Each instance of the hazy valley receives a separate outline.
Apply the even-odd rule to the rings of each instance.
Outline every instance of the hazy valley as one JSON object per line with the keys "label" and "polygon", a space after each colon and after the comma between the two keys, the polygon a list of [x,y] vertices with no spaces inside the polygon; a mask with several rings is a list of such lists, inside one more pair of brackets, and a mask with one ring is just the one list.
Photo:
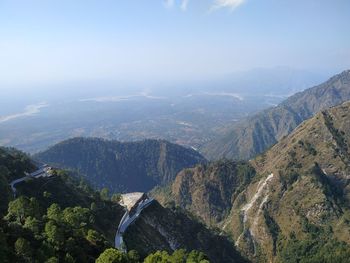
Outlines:
{"label": "hazy valley", "polygon": [[[28,177],[14,192],[13,183],[25,173],[34,170],[36,165],[24,154],[15,150],[2,148],[1,162],[2,172],[1,186],[5,195],[1,207],[5,219],[2,223],[4,248],[2,253],[6,253],[15,238],[9,235],[14,222],[28,232],[24,241],[20,238],[22,232],[17,232],[17,242],[24,242],[30,252],[21,257],[45,258],[43,244],[49,242],[52,246],[52,255],[57,255],[55,251],[64,251],[66,259],[71,257],[81,261],[90,261],[111,244],[113,236],[109,230],[125,217],[125,209],[120,202],[123,193],[136,192],[149,192],[157,201],[149,199],[151,203],[122,234],[123,246],[137,254],[124,257],[153,257],[152,253],[158,250],[175,251],[182,249],[203,251],[211,262],[266,262],[295,262],[291,259],[296,256],[304,260],[317,260],[326,256],[343,262],[350,251],[348,235],[349,229],[348,173],[350,156],[349,149],[349,102],[341,103],[349,99],[349,71],[345,71],[325,83],[292,96],[278,106],[263,111],[238,122],[267,128],[254,131],[254,144],[243,144],[251,148],[250,156],[263,152],[249,161],[236,161],[225,159],[209,162],[196,150],[161,140],[147,140],[132,142],[122,142],[103,139],[78,137],[61,142],[31,157],[34,161],[51,165],[54,169],[48,178]],[[73,251],[55,235],[50,238],[50,226],[58,230],[64,223],[65,227],[61,235],[68,235],[72,231],[76,242],[84,237],[89,242],[83,250],[92,252]],[[70,212],[76,223],[90,215],[89,221],[80,226],[79,234],[74,232],[74,223],[67,219]],[[250,135],[244,125],[239,125],[234,129],[241,134]],[[24,214],[16,210],[23,206],[34,206],[38,208],[28,208]],[[28,108],[28,115],[39,113],[40,108]],[[18,259],[18,254],[8,254],[4,258]],[[266,151],[263,151],[278,140],[278,136],[282,136],[279,142]],[[303,250],[306,245],[313,251],[307,254]],[[220,143],[216,143],[208,149],[218,149]],[[102,205],[105,214],[96,213]],[[58,211],[56,217],[50,214],[54,208]],[[9,187],[10,181],[13,194],[17,197],[14,201]],[[212,241],[217,244],[212,248],[208,246]],[[275,136],[268,127],[274,127]],[[273,116],[269,120],[261,116]],[[62,210],[64,218],[58,217]],[[313,118],[301,122],[314,114]],[[58,169],[69,169],[68,173]],[[41,219],[46,210],[47,215]],[[300,112],[292,111],[293,107]]]}
{"label": "hazy valley", "polygon": [[350,20],[350,0],[311,0],[306,1],[210,0],[203,1],[185,0],[128,1],[66,0],[38,1],[34,0],[2,0],[0,4],[0,263],[350,263],[350,34],[346,34]]}
{"label": "hazy valley", "polygon": [[[222,130],[226,130],[234,123],[249,115],[271,106],[276,105],[294,91],[300,91],[327,78],[322,74],[317,74],[285,68],[274,68],[250,71],[206,82],[196,82],[192,84],[180,84],[172,92],[164,94],[161,88],[143,89],[131,88],[116,92],[110,84],[98,83],[94,85],[103,85],[99,91],[92,90],[91,84],[77,84],[78,91],[74,92],[73,87],[63,85],[55,88],[61,91],[59,96],[48,94],[40,89],[38,94],[25,94],[26,101],[31,101],[30,105],[24,104],[23,99],[16,97],[16,89],[0,101],[7,108],[7,112],[0,112],[0,145],[16,147],[27,152],[35,153],[66,139],[80,136],[97,137],[122,141],[131,141],[147,139],[163,139],[189,147],[199,148],[215,138]],[[8,106],[8,97],[18,102]],[[266,87],[261,93],[251,92],[262,87]],[[12,109],[9,113],[8,108]]]}

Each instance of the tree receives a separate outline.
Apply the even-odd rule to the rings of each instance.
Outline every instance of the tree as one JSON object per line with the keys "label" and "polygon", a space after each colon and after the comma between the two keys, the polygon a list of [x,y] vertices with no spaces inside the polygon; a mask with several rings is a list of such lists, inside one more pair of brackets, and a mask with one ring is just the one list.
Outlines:
{"label": "tree", "polygon": [[2,199],[0,203],[0,217],[2,217],[2,213],[6,212],[7,206],[10,196],[10,187],[8,186],[8,182],[6,178],[7,177],[9,172],[4,166],[0,166],[0,187],[1,199]]}
{"label": "tree", "polygon": [[184,249],[181,249],[174,251],[172,255],[169,255],[168,252],[164,251],[158,251],[152,254],[148,255],[144,261],[144,263],[209,263],[209,261],[207,260],[205,255],[201,252],[194,250],[189,253],[189,255]]}
{"label": "tree", "polygon": [[109,189],[107,188],[103,188],[102,190],[101,188],[100,195],[101,199],[106,201],[109,200]]}
{"label": "tree", "polygon": [[100,234],[96,231],[91,229],[89,229],[87,234],[86,239],[90,242],[96,245],[98,244],[102,244],[104,240],[103,239]]}
{"label": "tree", "polygon": [[8,212],[6,218],[12,220],[10,219],[14,219],[19,222],[23,224],[24,224],[24,218],[30,214],[30,204],[29,199],[23,196],[21,196],[17,198],[9,203]]}
{"label": "tree", "polygon": [[64,261],[66,263],[75,263],[75,261],[73,257],[68,253],[66,253]]}
{"label": "tree", "polygon": [[37,258],[39,262],[44,262],[48,259],[54,256],[55,254],[55,250],[52,244],[50,243],[46,240],[44,240],[41,245],[39,249],[36,252],[36,260]]}
{"label": "tree", "polygon": [[30,205],[30,215],[33,217],[37,218],[41,218],[42,213],[42,209],[40,205],[38,200],[36,198],[32,197],[29,199]]}
{"label": "tree", "polygon": [[75,208],[69,207],[63,210],[63,220],[72,227],[75,228],[79,228],[85,226],[89,223],[90,219],[90,210],[86,208],[78,207],[73,207]]}
{"label": "tree", "polygon": [[171,262],[176,263],[185,263],[186,261],[186,259],[187,255],[186,250],[182,249],[181,249],[174,251],[174,252],[171,257]]}
{"label": "tree", "polygon": [[30,245],[29,241],[23,238],[18,238],[15,243],[15,251],[18,256],[22,258],[27,262],[29,262],[31,259],[32,253],[32,249]]}
{"label": "tree", "polygon": [[8,250],[7,245],[5,234],[2,229],[1,227],[0,230],[0,262],[8,262],[8,257],[7,259],[8,254]]}
{"label": "tree", "polygon": [[203,252],[195,251],[197,250],[193,250],[188,254],[187,261],[185,262],[190,263],[203,263],[207,261],[207,258]]}
{"label": "tree", "polygon": [[97,204],[94,202],[92,202],[90,206],[90,210],[93,211],[93,212],[97,210]]}
{"label": "tree", "polygon": [[49,192],[45,191],[43,193],[43,197],[45,198],[49,198],[53,195]]}
{"label": "tree", "polygon": [[25,228],[26,228],[32,231],[35,235],[39,235],[40,233],[40,224],[39,220],[33,217],[30,216],[25,219],[24,229]]}
{"label": "tree", "polygon": [[61,221],[61,216],[62,212],[61,209],[59,205],[55,203],[53,203],[47,210],[47,215],[48,219],[58,222]]}
{"label": "tree", "polygon": [[137,251],[133,250],[131,250],[127,253],[128,261],[130,263],[139,263],[140,261],[140,257]]}
{"label": "tree", "polygon": [[48,259],[45,263],[59,263],[59,261],[56,257],[52,257]]}
{"label": "tree", "polygon": [[86,193],[90,194],[90,195],[94,193],[94,191],[86,181],[86,180],[83,179],[85,178],[81,178],[79,184],[79,188],[80,188]]}
{"label": "tree", "polygon": [[23,225],[26,217],[31,216],[36,218],[40,218],[41,213],[40,212],[41,208],[37,199],[33,197],[29,199],[27,197],[21,196],[14,200],[9,203],[8,213],[6,217],[8,219],[14,219],[19,222]]}
{"label": "tree", "polygon": [[154,253],[149,255],[145,258],[144,263],[173,263],[170,261],[171,259],[169,255],[168,252],[164,251],[158,251]]}
{"label": "tree", "polygon": [[121,194],[113,194],[111,198],[111,201],[117,203],[119,203],[121,199]]}
{"label": "tree", "polygon": [[106,249],[96,260],[96,263],[128,263],[128,259],[125,253],[113,248],[108,248],[110,249]]}
{"label": "tree", "polygon": [[64,241],[65,240],[63,231],[52,221],[51,220],[47,222],[45,226],[45,233],[47,237],[48,241],[56,245],[60,246]]}

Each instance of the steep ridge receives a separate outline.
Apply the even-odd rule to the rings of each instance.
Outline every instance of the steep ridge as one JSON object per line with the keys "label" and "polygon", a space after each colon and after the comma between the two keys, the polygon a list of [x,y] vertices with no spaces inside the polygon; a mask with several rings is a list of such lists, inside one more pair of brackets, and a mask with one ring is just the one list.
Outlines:
{"label": "steep ridge", "polygon": [[249,159],[263,152],[282,138],[294,130],[300,123],[309,118],[318,112],[332,106],[338,105],[350,99],[350,69],[331,78],[327,81],[320,85],[295,94],[277,106],[268,109],[232,125],[232,128],[224,131],[222,135],[202,147],[201,152],[210,159],[218,159],[224,157],[238,159]]}
{"label": "steep ridge", "polygon": [[[194,250],[204,251],[210,260],[210,262],[216,263],[227,262],[249,262],[236,251],[233,243],[225,237],[216,234],[209,230],[202,224],[197,222],[183,211],[176,209],[164,209],[158,202],[154,202],[144,210],[138,219],[125,233],[124,238],[126,245],[139,251],[140,255],[146,255],[153,251],[160,249],[168,251],[173,251],[180,248],[185,248],[189,251]],[[141,231],[143,236],[138,235]]]}
{"label": "steep ridge", "polygon": [[[289,136],[283,139],[268,151],[251,162],[260,176],[243,191],[233,204],[231,217],[227,219],[227,226],[225,230],[231,233],[235,237],[236,243],[242,250],[253,259],[263,258],[278,259],[287,263],[289,250],[307,244],[311,247],[316,247],[321,243],[326,246],[346,247],[345,251],[349,254],[350,212],[350,185],[350,153],[349,149],[350,115],[350,101],[337,107],[319,113],[311,119],[303,123]],[[263,190],[260,189],[263,184],[265,185]],[[314,253],[320,253],[321,249]],[[300,252],[294,252],[298,256]]]}
{"label": "steep ridge", "polygon": [[[225,172],[215,167],[223,161],[213,163],[180,172],[170,187],[154,190],[155,197],[163,203],[171,204],[171,197],[175,204],[187,209],[198,217],[210,227],[219,227],[222,233],[231,236],[239,250],[254,262],[347,262],[350,254],[350,101],[321,112],[303,123],[294,131],[266,152],[248,163],[238,163],[250,168],[245,180],[241,180],[235,162],[230,161],[231,165]],[[221,210],[217,210],[218,202],[214,197],[225,196],[225,204]],[[227,189],[231,191],[227,196]],[[232,184],[230,180],[237,183]]]}
{"label": "steep ridge", "polygon": [[81,174],[92,184],[100,188],[107,187],[114,192],[133,192],[137,191],[146,192],[159,184],[165,184],[173,180],[177,173],[184,168],[193,166],[198,163],[207,161],[200,154],[193,150],[161,140],[147,140],[136,142],[126,142],[110,141],[94,138],[74,138],[62,142],[52,147],[45,151],[34,156],[35,158],[58,167],[77,170]]}
{"label": "steep ridge", "polygon": [[173,183],[170,187],[160,188],[155,189],[152,193],[155,198],[165,205],[171,205],[171,201],[175,201],[175,204],[180,206],[195,215],[208,225],[215,226],[229,215],[233,202],[237,196],[251,180],[255,175],[255,169],[248,164],[243,162],[236,162],[228,160],[222,160],[211,163],[199,165],[193,168],[185,169],[179,173]]}

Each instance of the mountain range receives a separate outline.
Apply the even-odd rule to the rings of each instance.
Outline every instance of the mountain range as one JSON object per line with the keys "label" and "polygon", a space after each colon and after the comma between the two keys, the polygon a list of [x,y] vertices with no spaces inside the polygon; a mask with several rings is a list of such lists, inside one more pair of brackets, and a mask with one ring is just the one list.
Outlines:
{"label": "mountain range", "polygon": [[350,101],[335,107],[319,112],[312,118],[302,123],[292,133],[281,140],[269,150],[249,162],[219,161],[184,170],[178,174],[171,186],[155,190],[153,194],[162,203],[167,204],[171,203],[189,210],[210,227],[215,228],[233,238],[240,251],[254,262],[346,262],[350,254],[350,208],[349,204],[350,162]]}
{"label": "mountain range", "polygon": [[[203,259],[197,263],[213,262],[217,263],[236,262],[317,263],[349,262],[350,253],[350,71],[345,71],[322,84],[294,95],[280,104],[237,123],[224,137],[212,142],[202,149],[214,161],[207,161],[198,151],[161,140],[146,140],[134,142],[109,141],[104,139],[78,137],[61,142],[31,157],[15,149],[0,147],[0,190],[2,194],[0,201],[0,262],[31,262],[35,259],[39,262],[94,262],[101,255],[113,247],[116,230],[124,214],[124,209],[115,194],[111,199],[103,188],[107,187],[114,193],[143,191],[156,198],[122,234],[129,253],[118,252],[125,262],[134,263],[153,258],[160,262],[169,253],[173,253],[175,262],[187,262],[185,250]],[[44,162],[54,167],[49,177],[37,178],[29,177],[17,184],[15,192],[9,183],[38,169],[37,162]]]}
{"label": "mountain range", "polygon": [[285,136],[291,133],[300,123],[316,114],[316,113],[329,107],[337,105],[350,99],[350,70],[347,70],[329,79],[329,80],[322,84],[298,93],[288,98],[277,106],[268,109],[234,123],[230,127],[223,130],[221,135],[201,147],[200,150],[208,159],[219,159],[223,157],[237,159],[249,159],[263,152]]}

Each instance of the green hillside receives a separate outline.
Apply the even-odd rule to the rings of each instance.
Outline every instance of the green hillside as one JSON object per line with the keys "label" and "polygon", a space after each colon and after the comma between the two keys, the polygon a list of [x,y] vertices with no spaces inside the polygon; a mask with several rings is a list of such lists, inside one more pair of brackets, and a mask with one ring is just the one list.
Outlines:
{"label": "green hillside", "polygon": [[[28,179],[16,185],[16,198],[14,197],[9,184],[13,180],[23,177],[25,172],[35,171],[36,167],[26,155],[14,149],[0,148],[0,187],[3,193],[0,202],[0,262],[105,262],[114,258],[119,258],[117,262],[133,263],[142,262],[152,262],[156,258],[160,260],[190,260],[195,263],[218,262],[246,262],[235,249],[232,243],[226,237],[221,237],[181,211],[172,210],[161,206],[156,202],[143,211],[141,218],[129,227],[125,237],[128,255],[113,249],[116,230],[124,211],[123,207],[117,203],[110,200],[103,192],[95,191],[84,181],[63,170],[54,170],[51,177]],[[176,245],[170,245],[174,241]],[[210,246],[214,242],[216,246]]]}
{"label": "green hillside", "polygon": [[181,209],[171,208],[165,209],[158,203],[156,202],[147,209],[135,223],[133,227],[127,230],[125,237],[126,244],[139,252],[141,256],[146,255],[154,251],[159,249],[167,251],[171,251],[185,248],[189,251],[192,250],[203,251],[211,262],[215,262],[219,263],[224,262],[249,262],[243,258],[235,248],[233,243],[227,237],[219,235],[219,233],[208,229],[204,224],[200,223],[193,217]]}
{"label": "green hillside", "polygon": [[31,160],[24,154],[13,149],[0,148],[0,186],[5,194],[0,201],[1,210],[0,219],[1,244],[0,249],[0,262],[54,262],[58,260],[65,262],[88,262],[93,262],[107,248],[113,246],[114,236],[110,230],[116,227],[119,220],[123,214],[123,210],[120,205],[101,199],[98,194],[85,184],[80,183],[63,171],[54,171],[55,175],[48,178],[29,179],[16,185],[17,191],[17,199],[13,195],[9,185],[12,180],[23,177],[25,172],[32,172],[36,169]]}
{"label": "green hillside", "polygon": [[35,158],[62,168],[74,169],[84,176],[90,183],[99,188],[107,187],[114,192],[127,192],[138,191],[147,192],[155,186],[159,184],[165,184],[173,180],[178,172],[184,168],[193,166],[198,163],[205,162],[205,158],[195,151],[181,146],[164,141],[158,140],[147,140],[136,142],[126,142],[110,141],[94,138],[74,138],[60,143],[52,147],[45,151],[34,156]]}
{"label": "green hillside", "polygon": [[350,255],[350,151],[350,101],[335,107],[321,112],[303,123],[294,131],[266,152],[248,163],[237,163],[229,161],[222,161],[180,172],[170,187],[157,189],[154,194],[161,202],[168,203],[172,201],[177,205],[188,209],[209,226],[230,235],[242,253],[255,262],[347,262]]}
{"label": "green hillside", "polygon": [[242,162],[236,162],[228,160],[220,160],[209,164],[197,165],[197,167],[185,169],[178,174],[171,186],[162,188],[163,187],[156,188],[152,193],[162,204],[170,204],[175,200],[175,204],[189,211],[205,222],[208,226],[215,226],[229,215],[233,202],[237,196],[249,183],[255,175],[255,171],[253,167],[246,163]]}

